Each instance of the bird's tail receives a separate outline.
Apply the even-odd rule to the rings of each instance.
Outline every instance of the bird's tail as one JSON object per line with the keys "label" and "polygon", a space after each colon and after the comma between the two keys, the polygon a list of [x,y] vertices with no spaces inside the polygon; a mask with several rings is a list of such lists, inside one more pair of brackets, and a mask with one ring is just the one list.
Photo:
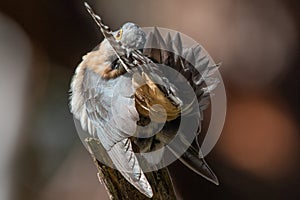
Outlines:
{"label": "bird's tail", "polygon": [[169,144],[168,149],[176,156],[177,156],[180,161],[185,165],[196,173],[208,180],[217,185],[219,185],[219,181],[217,177],[205,160],[200,148],[198,152],[193,146],[191,146],[186,150],[184,154],[180,156],[177,152],[182,152],[180,145],[174,145],[170,146]]}

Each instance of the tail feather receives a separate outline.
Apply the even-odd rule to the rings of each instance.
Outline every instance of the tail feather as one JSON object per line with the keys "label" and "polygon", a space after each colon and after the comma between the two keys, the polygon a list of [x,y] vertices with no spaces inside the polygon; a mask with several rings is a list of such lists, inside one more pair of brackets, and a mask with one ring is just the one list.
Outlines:
{"label": "tail feather", "polygon": [[209,166],[203,157],[197,156],[189,149],[178,159],[185,165],[196,173],[208,180],[217,185],[219,185],[219,181],[217,177],[210,167]]}
{"label": "tail feather", "polygon": [[177,152],[182,152],[181,148],[180,150],[179,148],[183,145],[186,145],[184,141],[182,141],[182,145],[176,145],[168,146],[167,146],[172,153],[176,156],[178,156],[180,161],[186,166],[204,178],[213,183],[217,185],[219,185],[219,181],[217,177],[213,171],[209,166],[205,160],[201,151],[201,150],[198,151],[192,146],[191,145],[183,155],[179,156]]}

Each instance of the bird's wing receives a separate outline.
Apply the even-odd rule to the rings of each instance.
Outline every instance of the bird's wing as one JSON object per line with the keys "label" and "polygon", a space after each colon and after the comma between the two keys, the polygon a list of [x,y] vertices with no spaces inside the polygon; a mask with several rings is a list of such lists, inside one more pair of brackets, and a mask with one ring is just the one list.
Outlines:
{"label": "bird's wing", "polygon": [[129,138],[126,138],[119,142],[114,145],[108,153],[115,166],[120,172],[124,177],[127,180],[141,192],[150,198],[153,196],[153,192],[150,185],[145,176],[132,149],[131,142]]}
{"label": "bird's wing", "polygon": [[116,79],[105,80],[93,71],[88,68],[85,71],[82,88],[87,118],[91,125],[95,128],[88,131],[91,133],[96,129],[100,129],[96,134],[102,141],[104,148],[108,150],[116,143],[132,135],[136,129],[136,122],[140,119],[134,105],[134,100],[131,94],[131,85],[127,84],[129,79],[120,80]]}
{"label": "bird's wing", "polygon": [[130,78],[125,76],[120,79],[115,79],[107,80],[103,79],[91,70],[86,69],[83,85],[83,91],[85,100],[85,104],[88,123],[88,130],[93,136],[93,131],[95,132],[102,145],[106,149],[109,156],[118,171],[134,186],[148,197],[152,197],[153,193],[151,187],[146,178],[132,149],[131,142],[129,137],[135,133],[136,129],[136,123],[139,119],[139,116],[135,108],[134,96]]}
{"label": "bird's wing", "polygon": [[[180,34],[175,34],[172,38],[169,33],[164,39],[157,28],[153,28],[155,29],[147,35],[146,47],[143,53],[157,63],[164,64],[176,70],[187,80],[193,89],[196,96],[196,100],[198,101],[199,109],[192,109],[189,114],[190,116],[193,112],[200,111],[200,119],[203,120],[203,111],[209,106],[211,93],[217,86],[220,81],[216,78],[212,77],[213,73],[218,69],[219,65],[214,63],[205,50],[200,46],[188,48],[183,47],[183,46]],[[201,120],[198,129],[198,130],[195,136],[196,138],[194,143],[196,147],[190,146],[180,159],[185,165],[197,173],[218,185],[218,179],[203,158],[198,140],[198,136],[201,131]],[[179,156],[177,152],[182,152],[181,146],[184,147],[189,147],[189,142],[186,142],[184,138],[180,138],[179,142],[183,143],[175,146],[168,146],[173,153]],[[180,96],[189,96],[189,94],[185,94],[185,90],[181,88],[181,80],[178,76],[175,86],[178,90]],[[161,134],[159,138],[164,138],[164,143],[169,144],[169,141],[173,138],[169,138],[165,134]],[[192,105],[189,102],[188,105]]]}

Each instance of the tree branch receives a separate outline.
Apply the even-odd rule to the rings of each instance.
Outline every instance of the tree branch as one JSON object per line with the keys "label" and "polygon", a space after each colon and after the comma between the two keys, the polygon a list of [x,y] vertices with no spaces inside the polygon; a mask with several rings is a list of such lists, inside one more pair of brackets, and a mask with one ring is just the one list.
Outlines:
{"label": "tree branch", "polygon": [[[100,182],[104,184],[109,196],[111,200],[121,200],[126,199],[145,200],[150,199],[141,193],[133,186],[115,169],[109,167],[103,164],[97,160],[95,156],[95,152],[100,153],[104,161],[108,163],[112,163],[107,154],[106,155],[106,151],[97,139],[91,138],[87,138],[85,141],[89,148],[90,152],[98,171],[98,178]],[[177,200],[171,179],[167,168],[164,168],[157,171],[150,172],[145,174],[152,188],[154,195],[152,199],[155,200]]]}

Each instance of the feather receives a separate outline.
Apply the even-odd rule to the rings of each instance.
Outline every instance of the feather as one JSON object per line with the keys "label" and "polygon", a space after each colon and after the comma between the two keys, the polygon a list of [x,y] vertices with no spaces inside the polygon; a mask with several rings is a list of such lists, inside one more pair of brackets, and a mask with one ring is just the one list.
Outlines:
{"label": "feather", "polygon": [[153,192],[150,185],[147,180],[143,172],[140,167],[137,159],[132,149],[131,142],[128,137],[127,138],[115,144],[108,152],[108,154],[116,167],[124,177],[127,180],[141,192],[150,198],[153,196]]}
{"label": "feather", "polygon": [[[136,127],[136,123],[139,119],[138,114],[134,106],[133,87],[122,87],[117,84],[123,84],[116,79],[112,79],[108,80],[104,79],[97,74],[91,70],[87,68],[85,72],[85,76],[82,89],[84,94],[84,99],[86,114],[87,115],[85,120],[91,121],[93,126],[95,126],[97,130],[97,134],[103,146],[108,150],[116,143],[132,135],[135,131]],[[120,109],[125,112],[116,113],[112,112],[117,110]],[[130,84],[127,83],[129,79],[124,79],[124,84]],[[113,94],[119,94],[115,96],[120,99],[115,99]],[[123,103],[116,102],[116,100],[121,100]],[[114,115],[118,116],[117,121]]]}
{"label": "feather", "polygon": [[[168,33],[165,39],[165,43],[162,43],[163,47],[165,46],[170,50],[174,51],[172,54],[168,53],[168,59],[161,59],[161,63],[166,64],[181,73],[189,82],[193,88],[197,97],[199,105],[201,120],[203,119],[203,110],[207,108],[209,104],[209,98],[208,94],[219,84],[219,80],[214,78],[209,77],[216,71],[218,66],[212,65],[210,58],[205,51],[202,51],[202,47],[198,45],[192,48],[184,49],[182,43],[179,33],[176,33],[172,40],[171,36],[172,35]],[[187,151],[183,154],[180,160],[182,162],[188,167],[200,175],[218,185],[218,179],[208,165],[202,156],[200,148],[197,151],[194,147],[189,147]],[[154,29],[154,34],[150,34],[149,41],[154,39],[150,38],[155,36],[160,39],[161,38],[158,29]],[[176,155],[178,155],[178,152],[183,152],[178,149],[181,145],[176,145],[176,147],[170,147],[172,152]],[[164,137],[160,133],[160,141],[165,140],[164,143],[168,144],[169,138],[171,136]],[[157,52],[155,52],[155,55],[151,55],[152,51],[148,51],[147,56],[151,58],[153,57],[157,57]],[[201,123],[198,129],[197,134],[199,134],[201,130]],[[161,55],[163,55],[163,50],[161,50]],[[145,140],[151,143],[151,140]],[[199,146],[199,143],[196,139],[196,142]]]}
{"label": "feather", "polygon": [[151,57],[152,60],[157,63],[160,63],[161,61],[160,48],[159,50],[160,45],[157,36],[152,32],[150,32],[148,36],[145,44],[145,48],[143,53],[147,56]]}
{"label": "feather", "polygon": [[178,55],[182,55],[182,51],[183,49],[181,37],[179,33],[177,32],[174,37],[173,40],[173,46],[172,44],[174,51],[175,49],[175,53]]}
{"label": "feather", "polygon": [[155,45],[154,47],[158,48],[161,50],[167,50],[167,47],[165,42],[160,32],[157,27],[154,27],[153,35],[155,36],[157,41],[158,45],[157,47]]}
{"label": "feather", "polygon": [[168,32],[166,38],[165,39],[165,43],[167,47],[167,50],[171,52],[173,52],[174,48],[173,50],[173,44],[170,32]]}
{"label": "feather", "polygon": [[[179,160],[186,166],[201,176],[217,185],[219,185],[219,183],[218,179],[214,173],[206,162],[202,154],[200,149],[196,150],[193,146],[190,146],[188,142],[182,137],[180,137],[182,143],[181,144],[171,145],[173,146],[169,145],[166,147],[174,154],[179,157]],[[183,151],[179,148],[186,147],[189,146],[187,150],[182,156],[178,155],[178,152],[182,152]]]}
{"label": "feather", "polygon": [[219,185],[219,182],[217,177],[206,162],[204,158],[200,156],[196,156],[202,151],[200,149],[198,152],[190,148],[178,159],[189,168],[195,172],[199,175],[212,182],[217,185]]}
{"label": "feather", "polygon": [[[90,7],[86,4],[87,9],[100,28],[105,38],[100,49],[85,56],[80,68],[86,66],[85,70],[78,70],[83,74],[82,85],[76,89],[77,96],[83,95],[83,99],[74,100],[74,105],[81,104],[73,110],[81,110],[73,116],[80,116],[80,122],[83,130],[88,131],[89,134],[98,138],[115,166],[131,184],[148,197],[153,197],[153,192],[142,170],[139,162],[132,148],[132,142],[140,148],[139,152],[144,153],[154,150],[159,150],[160,154],[155,158],[144,156],[149,163],[159,163],[163,156],[163,146],[169,143],[175,134],[174,128],[180,117],[182,101],[175,91],[181,90],[180,83],[186,82],[182,76],[186,78],[197,96],[185,103],[182,110],[191,115],[198,114],[193,112],[193,104],[198,100],[201,118],[203,118],[203,111],[209,104],[209,93],[218,85],[218,80],[209,77],[218,69],[218,65],[212,65],[210,58],[200,46],[189,48],[184,48],[180,34],[176,33],[172,38],[169,32],[164,40],[158,28],[148,34],[143,52],[125,47],[115,39],[109,27],[103,24],[102,19],[94,13]],[[200,151],[190,147],[180,159],[183,163],[196,172],[214,183],[218,184],[218,180],[205,161]],[[113,57],[117,59],[128,73],[118,73],[114,76],[106,78],[99,76],[113,65]],[[166,64],[179,72],[177,77],[168,77],[166,72],[156,64]],[[133,137],[142,134],[149,135],[157,128],[163,128],[160,133],[144,140],[140,140]],[[139,129],[137,125],[144,119],[150,119],[149,130]],[[157,103],[164,108],[167,121],[166,126],[160,127],[160,123],[166,119],[161,117],[162,113],[161,107],[155,107]],[[181,145],[187,145],[183,138],[182,144],[170,147],[172,152],[177,155]],[[104,52],[110,45],[113,51]],[[184,88],[180,95],[186,95]],[[201,123],[198,129],[197,136],[201,129]],[[178,81],[173,84],[170,80]],[[144,131],[143,134],[136,131]],[[74,88],[78,87],[77,83]]]}
{"label": "feather", "polygon": [[193,67],[195,64],[195,56],[192,48],[189,48],[185,50],[186,53],[185,54],[186,56],[184,57],[186,62],[184,64],[186,65],[191,64]]}
{"label": "feather", "polygon": [[139,119],[139,116],[135,107],[134,96],[134,88],[133,88],[130,76],[122,76],[121,79],[112,79],[108,80],[101,78],[98,74],[87,68],[85,72],[82,89],[84,94],[85,104],[87,116],[84,121],[89,122],[89,130],[96,130],[98,138],[105,149],[107,150],[108,154],[116,168],[120,171],[125,178],[140,191],[149,197],[153,196],[152,190],[146,178],[139,165],[139,163],[133,151],[129,137],[135,133],[136,129],[136,124]]}

